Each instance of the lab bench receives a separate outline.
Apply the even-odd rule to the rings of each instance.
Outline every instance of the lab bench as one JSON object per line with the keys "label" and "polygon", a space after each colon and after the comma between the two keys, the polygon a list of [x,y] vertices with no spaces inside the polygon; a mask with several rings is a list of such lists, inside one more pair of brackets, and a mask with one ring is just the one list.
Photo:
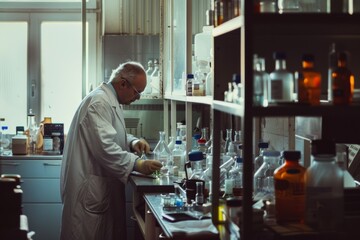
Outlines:
{"label": "lab bench", "polygon": [[145,240],[152,239],[146,232],[152,230],[149,228],[155,228],[155,226],[149,222],[154,220],[152,219],[147,219],[147,225],[145,224],[146,220],[146,214],[149,210],[146,205],[144,198],[144,194],[149,193],[167,193],[174,192],[174,182],[178,181],[178,177],[165,177],[167,176],[159,177],[145,176],[134,172],[130,177],[130,183],[133,188],[133,213],[142,234]]}

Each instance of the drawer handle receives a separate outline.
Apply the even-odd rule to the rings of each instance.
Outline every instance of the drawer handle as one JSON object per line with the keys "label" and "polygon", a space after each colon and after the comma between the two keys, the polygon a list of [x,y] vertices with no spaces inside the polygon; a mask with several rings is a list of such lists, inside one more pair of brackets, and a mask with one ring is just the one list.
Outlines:
{"label": "drawer handle", "polygon": [[61,164],[59,163],[44,163],[44,166],[61,166]]}
{"label": "drawer handle", "polygon": [[5,166],[18,166],[21,164],[19,163],[0,163],[0,165]]}

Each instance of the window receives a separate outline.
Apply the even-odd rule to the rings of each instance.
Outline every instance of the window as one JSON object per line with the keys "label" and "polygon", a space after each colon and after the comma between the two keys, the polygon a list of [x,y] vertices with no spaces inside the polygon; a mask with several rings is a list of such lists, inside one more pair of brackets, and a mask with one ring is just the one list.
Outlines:
{"label": "window", "polygon": [[[5,118],[5,124],[9,126],[9,132],[14,135],[16,126],[27,126],[27,115],[30,108],[36,115],[37,124],[45,117],[51,117],[54,123],[64,123],[65,132],[67,132],[73,115],[81,100],[96,83],[97,68],[96,55],[96,15],[92,13],[87,13],[86,36],[86,77],[82,77],[82,26],[80,9],[68,11],[63,9],[50,9],[38,11],[30,9],[6,12],[0,12],[0,71],[0,117]],[[1,5],[4,0],[0,0]]]}

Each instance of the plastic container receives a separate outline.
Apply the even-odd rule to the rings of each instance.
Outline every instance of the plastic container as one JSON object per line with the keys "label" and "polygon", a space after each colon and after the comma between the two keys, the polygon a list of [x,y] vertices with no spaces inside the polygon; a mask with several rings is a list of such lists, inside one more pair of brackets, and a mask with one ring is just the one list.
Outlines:
{"label": "plastic container", "polygon": [[213,26],[203,26],[203,32],[199,33],[195,35],[194,44],[194,53],[196,61],[203,60],[209,62],[210,62],[210,51],[212,47],[212,42],[211,40],[212,36],[212,32]]}
{"label": "plastic container", "polygon": [[343,171],[336,163],[336,154],[335,145],[333,142],[321,140],[313,140],[311,144],[312,160],[312,164],[307,170],[305,176],[305,191],[306,195],[305,206],[305,223],[316,230],[321,231],[336,231],[342,229],[343,219],[343,194],[344,190],[343,185]]}

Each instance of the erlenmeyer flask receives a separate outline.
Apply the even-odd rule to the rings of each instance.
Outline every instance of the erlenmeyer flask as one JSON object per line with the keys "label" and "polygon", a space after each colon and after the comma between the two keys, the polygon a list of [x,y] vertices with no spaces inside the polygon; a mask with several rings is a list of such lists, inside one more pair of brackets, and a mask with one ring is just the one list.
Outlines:
{"label": "erlenmeyer flask", "polygon": [[[169,175],[169,170],[172,170],[171,155],[171,153],[165,141],[165,133],[164,131],[160,131],[159,134],[159,141],[154,149],[155,159],[159,160],[162,164],[163,166],[160,170],[161,175]],[[171,167],[171,169],[168,168]]]}

